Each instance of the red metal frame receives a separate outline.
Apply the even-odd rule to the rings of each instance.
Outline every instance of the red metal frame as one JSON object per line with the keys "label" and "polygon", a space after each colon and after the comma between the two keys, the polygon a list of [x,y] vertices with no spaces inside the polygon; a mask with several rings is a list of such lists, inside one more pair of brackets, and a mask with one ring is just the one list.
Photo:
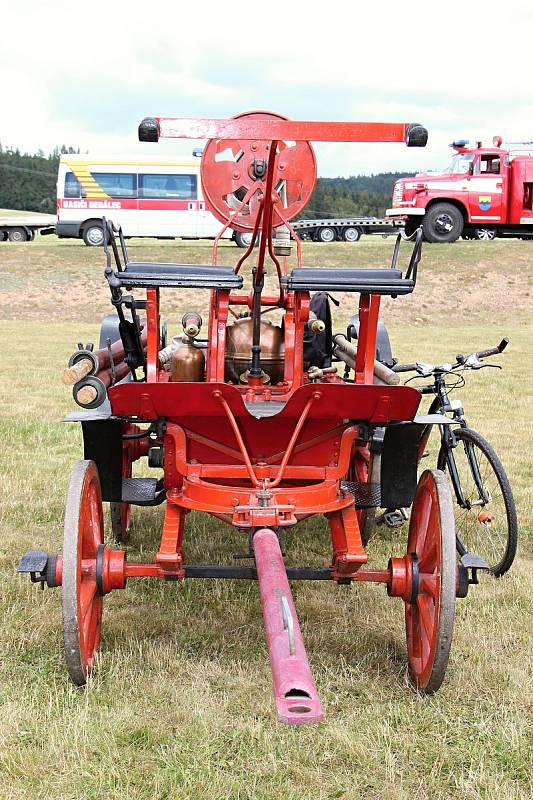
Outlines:
{"label": "red metal frame", "polygon": [[[303,363],[303,337],[311,306],[308,292],[287,292],[282,281],[284,272],[273,250],[273,231],[277,223],[288,225],[296,207],[283,208],[274,186],[290,172],[301,181],[301,196],[309,197],[316,178],[316,168],[309,141],[404,141],[407,124],[295,122],[257,111],[228,120],[179,120],[158,117],[159,136],[209,138],[202,162],[202,178],[206,199],[226,229],[228,225],[250,231],[260,240],[257,249],[251,244],[236,264],[236,272],[250,257],[255,259],[254,282],[261,285],[267,252],[275,266],[279,282],[279,294],[259,297],[260,306],[284,309],[284,381],[272,387],[257,378],[250,378],[244,387],[224,384],[226,331],[231,307],[254,309],[254,292],[241,294],[217,290],[211,291],[205,383],[172,385],[158,369],[159,325],[159,290],[147,290],[147,382],[113,387],[109,393],[114,414],[148,420],[167,419],[164,441],[167,508],[161,544],[154,565],[124,567],[133,574],[183,576],[182,544],[185,515],[190,510],[202,510],[240,528],[285,527],[319,512],[327,516],[332,538],[332,577],[336,580],[354,579],[390,581],[390,571],[359,573],[366,559],[352,496],[338,487],[348,473],[355,454],[368,455],[367,443],[358,439],[358,427],[345,420],[384,424],[392,420],[412,419],[419,404],[419,393],[407,387],[373,386],[373,377],[380,295],[361,294],[359,305],[359,332],[354,385],[348,386],[335,376],[315,387],[308,385]],[[275,399],[286,404],[274,418],[254,419],[245,403],[267,404]],[[246,190],[237,207],[224,206],[226,195],[240,186]],[[217,154],[228,149],[239,155],[232,161],[217,160]],[[260,157],[267,168],[257,175],[256,163]],[[218,260],[218,237],[213,248],[213,264]],[[297,142],[292,151],[285,146],[286,141]]]}
{"label": "red metal frame", "polygon": [[[310,314],[309,292],[288,290],[284,278],[287,266],[275,254],[275,228],[287,225],[312,193],[317,169],[310,141],[405,141],[407,123],[296,122],[258,111],[228,120],[156,118],[160,136],[209,139],[201,166],[205,195],[224,226],[253,231],[252,242],[259,236],[258,248],[251,244],[237,264],[236,273],[247,259],[254,259],[252,291],[248,294],[212,289],[208,324],[205,380],[193,383],[173,383],[159,365],[160,335],[160,289],[146,289],[146,380],[113,385],[108,392],[113,414],[124,420],[124,433],[140,433],[136,422],[158,422],[157,444],[164,449],[164,485],[167,501],[160,545],[153,563],[127,563],[124,552],[101,545],[96,558],[81,559],[81,575],[102,594],[124,587],[129,577],[184,578],[186,573],[182,549],[186,516],[190,510],[202,511],[249,533],[250,548],[254,551],[280,720],[294,724],[321,720],[322,712],[309,669],[276,532],[317,514],[327,518],[332,542],[331,579],[342,583],[352,580],[386,583],[389,593],[409,601],[414,587],[412,556],[392,559],[386,570],[367,569],[354,497],[342,479],[368,483],[368,426],[414,419],[420,400],[419,391],[407,386],[374,385],[374,367],[380,295],[362,294],[359,303],[359,332],[353,385],[332,374],[314,384],[304,369],[303,348],[305,326]],[[237,308],[249,308],[254,324],[264,308],[284,310],[284,379],[276,385],[265,384],[253,358],[246,385],[225,384],[226,331],[230,314]],[[147,454],[153,439],[125,439],[124,456],[126,465]],[[279,284],[278,293],[267,296],[262,291],[267,253],[275,267]],[[225,163],[215,157],[227,145],[240,156]],[[63,558],[56,557],[54,585],[62,585]],[[283,203],[280,184],[294,182]],[[217,265],[219,234],[213,246],[213,264]],[[303,262],[300,243],[296,236],[298,266]],[[229,204],[225,198],[239,189],[244,190]],[[254,344],[256,355],[260,346],[256,323]]]}

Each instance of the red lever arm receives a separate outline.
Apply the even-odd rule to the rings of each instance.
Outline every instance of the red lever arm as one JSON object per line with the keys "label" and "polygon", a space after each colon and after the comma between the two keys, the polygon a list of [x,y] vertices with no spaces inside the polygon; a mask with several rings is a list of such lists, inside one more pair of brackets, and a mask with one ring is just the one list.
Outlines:
{"label": "red lever arm", "polygon": [[244,116],[225,120],[215,119],[170,118],[163,117],[145,118],[139,126],[139,141],[156,141],[160,138],[181,138],[204,139],[253,140],[317,141],[342,142],[404,142],[409,146],[425,146],[428,137],[427,130],[417,123],[328,122],[320,121],[294,121],[275,118],[265,119]]}

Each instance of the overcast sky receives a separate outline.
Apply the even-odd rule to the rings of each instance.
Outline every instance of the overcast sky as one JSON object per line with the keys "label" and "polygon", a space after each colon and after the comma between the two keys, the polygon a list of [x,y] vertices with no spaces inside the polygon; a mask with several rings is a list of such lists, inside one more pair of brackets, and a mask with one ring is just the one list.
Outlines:
{"label": "overcast sky", "polygon": [[0,137],[3,146],[15,146],[31,152],[64,144],[99,153],[163,152],[189,155],[193,144],[170,139],[159,145],[139,145],[136,126],[144,116],[227,117],[246,110],[267,109],[295,119],[422,122],[431,135],[426,150],[409,149],[397,144],[370,145],[354,144],[316,146],[320,176],[364,174],[389,170],[411,170],[442,167],[449,158],[448,142],[460,137],[490,141],[495,133],[507,140],[533,140],[533,1],[529,0],[443,2],[439,0],[300,2],[214,2],[210,0],[139,3],[123,0],[90,3],[21,1],[16,5],[7,0],[2,9]]}

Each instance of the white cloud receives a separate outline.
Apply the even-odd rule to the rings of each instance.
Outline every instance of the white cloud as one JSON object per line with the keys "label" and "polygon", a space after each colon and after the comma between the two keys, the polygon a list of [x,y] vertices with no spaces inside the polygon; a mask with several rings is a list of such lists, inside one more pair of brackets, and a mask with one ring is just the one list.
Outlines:
{"label": "white cloud", "polygon": [[[457,136],[488,139],[498,132],[507,139],[533,138],[532,114],[533,96],[529,79],[533,9],[527,0],[509,0],[504,7],[494,0],[447,5],[431,0],[414,5],[383,0],[377,5],[343,0],[315,9],[307,2],[232,5],[206,0],[197,4],[162,1],[136,8],[126,0],[96,1],[87,6],[59,1],[46,4],[32,0],[3,11],[0,71],[3,85],[14,89],[3,93],[0,123],[0,141],[31,150],[65,143],[95,150],[116,152],[137,150],[136,125],[144,115],[228,116],[253,107],[266,108],[297,118],[420,121],[430,129],[430,143],[426,151],[410,151],[397,145],[319,145],[319,173],[331,175],[437,166],[447,161],[447,143]],[[189,153],[191,143],[169,142],[163,149]]]}

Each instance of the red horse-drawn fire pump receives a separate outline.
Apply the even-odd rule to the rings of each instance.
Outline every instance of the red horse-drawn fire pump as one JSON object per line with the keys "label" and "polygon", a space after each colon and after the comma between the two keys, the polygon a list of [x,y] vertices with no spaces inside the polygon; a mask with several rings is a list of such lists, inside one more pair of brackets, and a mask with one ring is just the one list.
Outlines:
{"label": "red horse-drawn fire pump", "polygon": [[[399,384],[399,378],[376,358],[380,296],[400,297],[414,291],[421,248],[420,234],[415,237],[409,265],[404,274],[397,268],[398,239],[390,268],[309,268],[303,265],[301,245],[290,221],[306,206],[316,181],[316,160],[310,141],[395,142],[424,147],[428,132],[419,124],[296,122],[268,112],[253,112],[227,120],[147,118],[138,127],[141,141],[180,137],[209,140],[202,155],[201,178],[205,199],[223,227],[252,233],[251,244],[233,269],[218,264],[218,238],[214,243],[212,265],[131,262],[121,232],[105,221],[106,274],[116,315],[105,320],[99,350],[80,347],[71,359],[67,373],[82,411],[72,415],[83,427],[84,458],[75,465],[68,490],[62,555],[29,550],[18,567],[44,586],[61,586],[66,662],[71,679],[80,686],[87,681],[99,643],[104,596],[137,576],[173,580],[208,577],[258,580],[279,720],[292,724],[317,723],[324,717],[304,646],[288,580],[370,581],[384,584],[389,596],[401,598],[404,605],[409,671],[416,689],[429,694],[440,688],[451,645],[455,600],[477,576],[456,561],[453,505],[444,473],[428,469],[417,479],[420,440],[430,423],[444,424],[442,415],[416,416],[421,397],[419,390]],[[244,565],[185,564],[182,549],[188,512],[201,511],[240,531],[248,545],[251,561]],[[131,506],[166,504],[160,546],[152,563],[129,563],[124,549],[105,544],[102,501],[110,502],[114,539],[123,543],[129,527]],[[406,553],[391,558],[382,569],[368,569],[363,539],[368,508],[411,508]],[[325,519],[331,533],[332,555],[329,567],[285,567],[279,536],[317,514]],[[210,292],[207,339],[199,339],[202,320],[195,310],[183,315],[183,334],[168,345],[160,314],[160,294],[166,289]],[[357,340],[332,332],[327,293],[336,293],[345,301],[358,296]],[[132,477],[132,463],[143,458],[164,477]],[[277,291],[265,292],[265,262],[277,273]],[[243,266],[251,262],[251,290],[243,291]],[[294,238],[298,265],[289,272],[286,264]],[[371,469],[372,453],[380,445],[380,475]]]}

